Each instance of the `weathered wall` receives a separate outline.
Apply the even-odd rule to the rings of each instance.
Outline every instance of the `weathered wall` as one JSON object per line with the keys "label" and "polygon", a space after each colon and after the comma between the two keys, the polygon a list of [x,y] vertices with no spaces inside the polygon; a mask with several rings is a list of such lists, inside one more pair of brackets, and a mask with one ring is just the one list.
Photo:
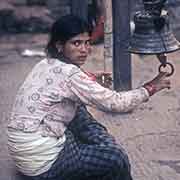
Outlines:
{"label": "weathered wall", "polygon": [[[47,32],[52,22],[59,16],[67,14],[71,12],[71,8],[70,7],[71,0],[0,0],[0,33],[5,32],[13,33],[24,32]],[[172,25],[176,35],[180,40],[180,35],[179,31],[180,27],[180,0],[167,0],[168,4],[168,8],[171,19]],[[142,0],[134,0],[136,1],[132,1],[132,16],[134,12],[142,7]]]}
{"label": "weathered wall", "polygon": [[62,15],[64,15],[70,13],[70,1],[68,0],[1,0],[0,3],[0,33],[7,32],[11,33],[26,32],[47,32],[51,24],[54,20],[56,18]]}

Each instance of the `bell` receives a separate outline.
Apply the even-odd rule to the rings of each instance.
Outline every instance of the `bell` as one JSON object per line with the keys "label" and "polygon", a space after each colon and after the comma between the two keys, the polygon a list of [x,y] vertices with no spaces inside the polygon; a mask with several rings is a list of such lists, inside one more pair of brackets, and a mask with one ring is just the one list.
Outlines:
{"label": "bell", "polygon": [[145,0],[143,1],[144,5],[144,11],[137,12],[134,17],[135,29],[133,34],[130,40],[129,50],[131,53],[144,54],[158,54],[169,53],[177,50],[180,48],[180,44],[176,39],[171,30],[168,15],[165,10],[163,12],[162,9],[166,0]]}

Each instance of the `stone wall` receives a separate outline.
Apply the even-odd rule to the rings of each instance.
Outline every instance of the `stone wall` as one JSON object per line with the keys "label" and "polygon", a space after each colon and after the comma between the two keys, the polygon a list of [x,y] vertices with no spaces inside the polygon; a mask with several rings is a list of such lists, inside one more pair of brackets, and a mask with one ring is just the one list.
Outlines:
{"label": "stone wall", "polygon": [[[40,33],[48,31],[51,24],[57,17],[70,13],[71,9],[70,6],[71,0],[0,0],[0,34],[4,33],[22,33],[20,32],[36,33],[40,32]],[[180,0],[167,0],[167,5],[171,19],[171,23],[174,31],[178,39],[180,40]],[[142,8],[142,0],[134,0],[136,1],[131,1],[132,5],[131,9],[132,13],[132,17],[134,12]]]}
{"label": "stone wall", "polygon": [[24,33],[26,32],[31,33],[46,32],[48,31],[51,24],[57,17],[70,13],[70,0],[1,0],[0,3],[0,33]]}

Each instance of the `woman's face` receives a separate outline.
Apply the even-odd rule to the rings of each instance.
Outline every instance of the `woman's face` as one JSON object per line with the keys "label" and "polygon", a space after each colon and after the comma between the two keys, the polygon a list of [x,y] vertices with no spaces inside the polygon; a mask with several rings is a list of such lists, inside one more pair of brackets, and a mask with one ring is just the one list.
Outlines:
{"label": "woman's face", "polygon": [[71,62],[69,62],[78,66],[80,66],[84,64],[87,58],[87,57],[91,50],[90,39],[90,37],[88,33],[82,33],[72,38],[65,43],[62,48],[63,52],[63,55],[68,58]]}

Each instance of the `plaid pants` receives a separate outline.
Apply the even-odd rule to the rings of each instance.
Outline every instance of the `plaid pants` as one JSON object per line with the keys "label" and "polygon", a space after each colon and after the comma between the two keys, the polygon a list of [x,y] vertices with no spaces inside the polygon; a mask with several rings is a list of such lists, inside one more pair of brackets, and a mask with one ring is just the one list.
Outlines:
{"label": "plaid pants", "polygon": [[78,111],[75,117],[69,125],[65,133],[67,137],[64,148],[60,153],[57,160],[54,163],[50,169],[46,172],[33,178],[35,180],[132,180],[130,173],[130,166],[128,158],[124,150],[116,144],[115,139],[107,132],[106,128],[97,122],[88,112],[85,107],[81,106]]}

